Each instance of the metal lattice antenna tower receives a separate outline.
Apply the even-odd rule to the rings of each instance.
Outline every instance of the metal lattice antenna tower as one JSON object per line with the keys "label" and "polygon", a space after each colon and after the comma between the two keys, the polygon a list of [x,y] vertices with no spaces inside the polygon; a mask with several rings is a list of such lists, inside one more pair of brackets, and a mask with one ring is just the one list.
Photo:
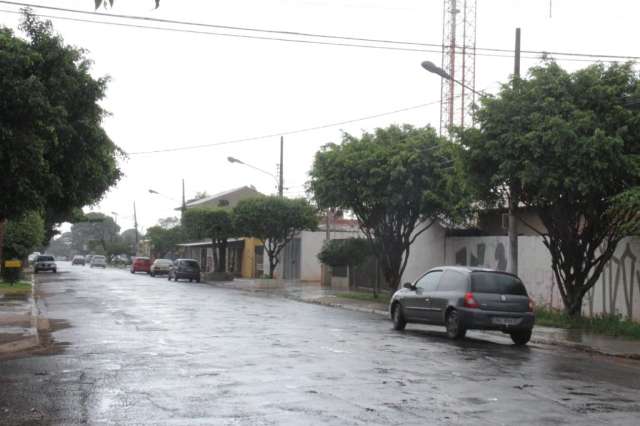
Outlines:
{"label": "metal lattice antenna tower", "polygon": [[442,67],[452,78],[448,80],[442,78],[441,83],[441,99],[440,130],[441,134],[447,131],[449,127],[456,125],[463,126],[470,121],[470,110],[469,106],[475,102],[475,93],[454,82],[454,78],[475,90],[476,36],[477,0],[444,0],[443,12]]}

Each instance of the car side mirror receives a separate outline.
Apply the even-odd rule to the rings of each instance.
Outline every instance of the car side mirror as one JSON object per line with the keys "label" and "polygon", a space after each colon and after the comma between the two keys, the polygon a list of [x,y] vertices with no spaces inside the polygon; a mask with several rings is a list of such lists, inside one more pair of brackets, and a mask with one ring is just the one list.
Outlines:
{"label": "car side mirror", "polygon": [[403,284],[403,287],[410,290],[414,290],[414,288],[412,284],[408,282],[407,282]]}

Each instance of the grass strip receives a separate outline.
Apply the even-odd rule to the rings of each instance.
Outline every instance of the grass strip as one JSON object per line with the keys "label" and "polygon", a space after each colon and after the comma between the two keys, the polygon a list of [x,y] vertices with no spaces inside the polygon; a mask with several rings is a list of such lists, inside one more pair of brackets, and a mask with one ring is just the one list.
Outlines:
{"label": "grass strip", "polygon": [[604,314],[597,315],[593,317],[584,317],[572,318],[565,314],[562,310],[543,308],[536,308],[536,325],[547,326],[569,329],[575,329],[590,333],[612,336],[626,337],[636,339],[640,339],[640,323],[624,318],[620,315]]}

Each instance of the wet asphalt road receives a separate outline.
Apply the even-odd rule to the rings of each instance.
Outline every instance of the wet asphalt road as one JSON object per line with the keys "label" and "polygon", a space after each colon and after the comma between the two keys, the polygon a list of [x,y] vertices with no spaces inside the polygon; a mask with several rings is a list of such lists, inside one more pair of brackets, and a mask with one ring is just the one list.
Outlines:
{"label": "wet asphalt road", "polygon": [[521,348],[479,340],[449,341],[441,333],[414,326],[403,332],[394,332],[389,321],[378,316],[303,303],[276,297],[216,288],[203,284],[177,283],[119,270],[98,270],[61,263],[58,275],[38,275],[39,287],[54,327],[52,353],[0,361],[0,424],[118,424],[309,425],[443,424],[640,425],[640,363],[539,346]]}

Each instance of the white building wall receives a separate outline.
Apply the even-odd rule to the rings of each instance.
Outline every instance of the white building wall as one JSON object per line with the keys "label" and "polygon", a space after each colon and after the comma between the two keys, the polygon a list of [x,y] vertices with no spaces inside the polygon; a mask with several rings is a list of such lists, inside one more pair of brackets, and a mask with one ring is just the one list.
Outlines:
{"label": "white building wall", "polygon": [[401,284],[407,282],[413,282],[429,269],[445,264],[444,254],[445,252],[445,229],[436,223],[420,235],[418,237],[411,246],[408,261],[401,280]]}
{"label": "white building wall", "polygon": [[[583,314],[591,316],[601,314],[614,314],[640,321],[640,238],[626,238],[619,243],[614,255],[595,286],[584,298]],[[560,308],[564,307],[562,302],[551,267],[550,255],[541,238],[536,236],[520,236],[518,240],[518,274],[525,284],[530,295],[538,304]],[[447,237],[445,263],[487,267],[502,270],[508,270],[508,238],[504,236],[491,236],[487,237]]]}

